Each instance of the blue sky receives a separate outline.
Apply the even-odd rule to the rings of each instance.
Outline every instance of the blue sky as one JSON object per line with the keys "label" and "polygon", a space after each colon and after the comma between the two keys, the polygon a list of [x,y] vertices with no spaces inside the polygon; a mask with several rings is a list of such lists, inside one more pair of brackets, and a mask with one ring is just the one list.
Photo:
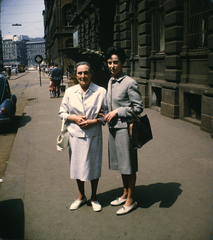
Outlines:
{"label": "blue sky", "polygon": [[[44,36],[44,30],[43,17],[42,13],[44,9],[44,0],[2,0],[1,5],[1,23],[2,37],[6,36],[7,35],[27,35],[31,38],[42,37]],[[22,24],[22,26],[12,26],[12,24],[17,24],[15,23]]]}

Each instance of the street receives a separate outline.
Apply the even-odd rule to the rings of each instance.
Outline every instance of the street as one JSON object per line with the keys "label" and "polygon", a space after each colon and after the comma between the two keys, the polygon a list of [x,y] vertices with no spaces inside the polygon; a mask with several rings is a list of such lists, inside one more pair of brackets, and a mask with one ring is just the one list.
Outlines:
{"label": "street", "polygon": [[[122,181],[119,172],[108,170],[108,130],[107,126],[103,126],[103,152],[102,175],[100,179],[98,190],[98,199],[104,209],[100,212],[93,212],[90,202],[90,182],[85,184],[88,203],[75,211],[69,211],[70,203],[77,198],[78,194],[75,180],[70,180],[69,175],[68,148],[62,152],[56,152],[56,139],[60,131],[61,122],[58,116],[58,112],[62,97],[50,99],[48,91],[49,79],[42,76],[42,86],[39,86],[38,73],[32,72],[11,83],[15,88],[16,81],[20,81],[22,91],[26,92],[27,101],[12,148],[0,192],[0,237],[4,225],[4,236],[15,235],[15,239],[38,240],[96,240],[108,239],[143,240],[210,240],[212,236],[213,225],[212,218],[213,154],[213,140],[210,134],[200,130],[199,126],[194,125],[179,119],[174,120],[164,116],[158,112],[150,109],[145,109],[144,113],[149,117],[153,133],[153,139],[138,151],[139,170],[137,174],[137,178],[135,199],[138,203],[137,209],[126,215],[118,216],[115,213],[120,207],[111,207],[109,203],[122,194]],[[1,206],[6,206],[10,211],[1,215]],[[6,223],[4,216],[9,220],[13,219],[13,225]],[[27,83],[27,88],[23,90],[24,82]]]}
{"label": "street", "polygon": [[16,95],[17,99],[17,107],[16,114],[15,118],[13,122],[9,124],[4,124],[0,126],[0,141],[1,145],[0,152],[0,187],[2,182],[7,164],[16,134],[20,124],[25,105],[26,105],[30,87],[31,87],[35,84],[38,84],[39,80],[38,77],[38,73],[37,71],[35,72],[30,72],[20,73],[16,75],[12,74],[10,80],[9,78],[10,89],[11,87],[11,92]]}

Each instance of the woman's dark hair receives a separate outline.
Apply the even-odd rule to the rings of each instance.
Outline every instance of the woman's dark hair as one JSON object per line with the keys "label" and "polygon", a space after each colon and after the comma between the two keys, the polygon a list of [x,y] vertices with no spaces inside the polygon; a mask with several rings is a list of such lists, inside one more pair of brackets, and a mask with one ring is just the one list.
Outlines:
{"label": "woman's dark hair", "polygon": [[118,56],[120,61],[123,63],[125,63],[126,59],[126,55],[124,50],[122,48],[118,47],[111,47],[109,48],[108,48],[105,54],[105,58],[106,60],[110,59],[112,55],[116,55]]}
{"label": "woman's dark hair", "polygon": [[93,74],[93,69],[92,71],[91,67],[89,63],[85,61],[80,61],[82,62],[78,62],[76,65],[74,71],[75,69],[75,75],[76,73],[77,67],[81,65],[87,65],[89,68],[91,74]]}

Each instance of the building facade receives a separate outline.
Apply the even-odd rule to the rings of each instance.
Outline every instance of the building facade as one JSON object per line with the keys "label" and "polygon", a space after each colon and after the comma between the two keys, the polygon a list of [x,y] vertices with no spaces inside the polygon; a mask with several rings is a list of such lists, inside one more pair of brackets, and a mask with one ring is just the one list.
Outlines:
{"label": "building facade", "polygon": [[[105,86],[109,76],[108,72],[103,65],[103,56],[96,53],[102,52],[108,46],[113,45],[113,36],[114,20],[116,1],[112,0],[95,1],[81,0],[78,1],[74,0],[45,0],[44,20],[46,52],[47,58],[51,62],[57,62],[62,70],[66,71],[67,68],[71,69],[71,73],[73,73],[74,65],[74,61],[86,60],[90,62],[95,71],[95,75],[92,80],[100,78],[101,84]],[[105,74],[101,74],[104,70]],[[91,49],[95,50],[90,52]]]}
{"label": "building facade", "polygon": [[64,54],[67,59],[78,61],[82,59],[89,60],[95,68],[97,79],[101,85],[107,85],[100,75],[108,77],[104,61],[103,54],[107,47],[114,45],[124,48],[128,58],[124,67],[125,72],[135,79],[139,85],[145,107],[149,107],[159,111],[164,115],[173,118],[179,118],[199,125],[203,131],[213,132],[213,15],[213,2],[209,0],[116,0],[112,1],[84,0],[77,1],[71,0],[45,0],[45,39],[47,55],[52,59],[61,58]]}
{"label": "building facade", "polygon": [[2,43],[3,53],[3,57],[4,65],[10,65],[20,63],[27,65],[27,59],[26,42],[30,41],[29,40],[28,36],[22,36],[24,35],[19,36],[15,35],[8,35],[3,38]]}
{"label": "building facade", "polygon": [[27,42],[26,45],[27,52],[28,66],[38,66],[38,64],[35,60],[36,55],[41,55],[43,58],[44,59],[46,58],[45,49],[45,42],[43,41],[41,42]]}

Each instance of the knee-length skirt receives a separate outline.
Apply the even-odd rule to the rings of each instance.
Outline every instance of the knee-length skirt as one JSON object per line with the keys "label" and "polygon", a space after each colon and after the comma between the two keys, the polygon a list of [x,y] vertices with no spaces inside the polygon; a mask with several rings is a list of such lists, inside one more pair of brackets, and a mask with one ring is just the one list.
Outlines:
{"label": "knee-length skirt", "polygon": [[137,172],[138,170],[138,165],[137,150],[131,148],[128,132],[128,129],[123,129],[109,128],[108,153],[109,151],[109,169],[112,170],[118,170],[120,174],[132,174]]}
{"label": "knee-length skirt", "polygon": [[69,135],[69,150],[70,172],[70,178],[73,179],[78,179],[82,181],[90,181],[94,179],[100,178],[101,174],[102,160],[102,135],[95,136],[90,138],[79,138]]}

